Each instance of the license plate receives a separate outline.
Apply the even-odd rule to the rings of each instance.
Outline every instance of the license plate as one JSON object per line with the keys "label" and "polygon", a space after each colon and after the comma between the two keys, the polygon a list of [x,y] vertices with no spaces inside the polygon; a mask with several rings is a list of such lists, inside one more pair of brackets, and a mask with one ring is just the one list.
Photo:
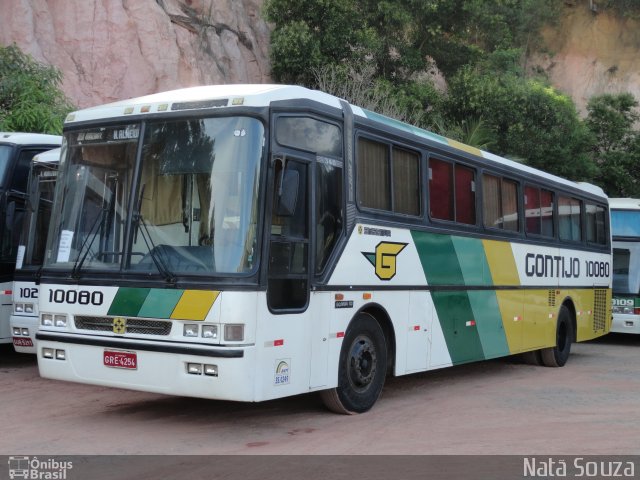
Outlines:
{"label": "license plate", "polygon": [[137,369],[137,354],[134,352],[119,351],[115,351],[105,350],[103,354],[103,362],[105,366],[114,368],[129,369]]}
{"label": "license plate", "polygon": [[13,337],[13,342],[14,346],[25,347],[32,347],[33,343],[31,339],[29,338]]}

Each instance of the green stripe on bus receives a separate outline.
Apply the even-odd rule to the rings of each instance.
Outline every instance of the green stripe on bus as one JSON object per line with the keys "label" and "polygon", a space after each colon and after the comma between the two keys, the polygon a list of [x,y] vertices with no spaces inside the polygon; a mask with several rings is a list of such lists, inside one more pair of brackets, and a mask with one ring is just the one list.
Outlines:
{"label": "green stripe on bus", "polygon": [[450,144],[447,138],[429,131],[428,131],[400,121],[365,109],[362,109],[366,116],[370,119],[395,128],[411,133],[415,135],[445,144]]}
{"label": "green stripe on bus", "polygon": [[178,303],[185,290],[174,290],[152,289],[143,304],[137,316],[151,318],[168,319]]}
{"label": "green stripe on bus", "polygon": [[431,293],[452,363],[455,364],[485,359],[477,327],[473,321],[473,312],[469,300],[468,293],[464,291],[438,291]]}
{"label": "green stripe on bus", "polygon": [[450,235],[443,235],[412,231],[412,237],[429,285],[433,286],[438,285],[452,285],[461,286],[466,284],[461,270],[456,252]]}
{"label": "green stripe on bus", "polygon": [[[453,292],[433,292],[432,297],[453,364],[503,356],[510,353],[502,321],[502,317],[495,291],[476,290]],[[415,232],[411,232],[429,285],[480,286],[490,286],[494,284],[482,241],[472,238]]]}
{"label": "green stripe on bus", "polygon": [[117,292],[107,314],[115,316],[137,316],[141,308],[151,289],[147,288],[136,288],[120,287]]}
{"label": "green stripe on bus", "polygon": [[465,237],[451,236],[452,241],[464,280],[464,285],[485,286],[492,286],[492,278],[482,242],[478,239]]}
{"label": "green stripe on bus", "polygon": [[509,355],[510,352],[495,291],[482,290],[468,291],[469,299],[482,347],[484,358],[494,358]]}

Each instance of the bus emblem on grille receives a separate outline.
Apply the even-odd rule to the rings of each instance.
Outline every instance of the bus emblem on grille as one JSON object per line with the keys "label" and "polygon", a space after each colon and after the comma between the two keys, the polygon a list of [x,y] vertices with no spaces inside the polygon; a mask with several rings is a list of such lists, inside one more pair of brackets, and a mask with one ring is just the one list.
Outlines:
{"label": "bus emblem on grille", "polygon": [[121,317],[117,317],[113,319],[112,329],[114,334],[119,334],[121,335],[126,333],[126,319]]}

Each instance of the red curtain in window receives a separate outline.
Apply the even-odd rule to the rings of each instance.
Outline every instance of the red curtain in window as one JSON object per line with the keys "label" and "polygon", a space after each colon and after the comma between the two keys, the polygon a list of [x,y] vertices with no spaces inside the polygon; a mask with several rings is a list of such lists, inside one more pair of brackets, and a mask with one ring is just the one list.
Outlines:
{"label": "red curtain in window", "polygon": [[432,218],[447,220],[454,220],[453,207],[453,164],[435,159],[429,159],[429,166],[430,175],[429,184],[430,214]]}
{"label": "red curtain in window", "polygon": [[526,185],[525,190],[525,216],[526,232],[533,234],[541,234],[540,189]]}
{"label": "red curtain in window", "polygon": [[456,206],[456,221],[461,223],[472,224],[476,224],[475,211],[475,175],[472,169],[456,165],[455,170],[455,184]]}

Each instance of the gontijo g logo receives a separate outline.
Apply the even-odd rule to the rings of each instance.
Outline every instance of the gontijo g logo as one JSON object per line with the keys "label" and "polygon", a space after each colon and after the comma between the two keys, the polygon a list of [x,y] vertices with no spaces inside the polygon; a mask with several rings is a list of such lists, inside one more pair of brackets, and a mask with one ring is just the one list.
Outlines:
{"label": "gontijo g logo", "polygon": [[407,243],[389,242],[380,242],[376,247],[375,252],[361,252],[365,257],[375,268],[375,274],[381,280],[391,280],[396,274],[397,257],[402,250],[407,246]]}

